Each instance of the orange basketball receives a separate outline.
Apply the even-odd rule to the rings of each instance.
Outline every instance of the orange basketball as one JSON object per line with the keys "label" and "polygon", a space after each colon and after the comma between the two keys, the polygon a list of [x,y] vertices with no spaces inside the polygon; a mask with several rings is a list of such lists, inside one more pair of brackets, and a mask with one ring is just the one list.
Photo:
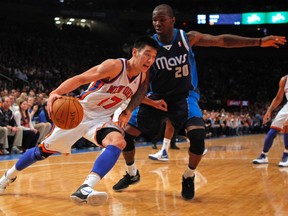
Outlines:
{"label": "orange basketball", "polygon": [[74,128],[79,125],[83,118],[84,113],[83,108],[79,102],[77,98],[65,96],[61,98],[57,99],[53,102],[51,119],[55,125],[62,129],[70,129]]}

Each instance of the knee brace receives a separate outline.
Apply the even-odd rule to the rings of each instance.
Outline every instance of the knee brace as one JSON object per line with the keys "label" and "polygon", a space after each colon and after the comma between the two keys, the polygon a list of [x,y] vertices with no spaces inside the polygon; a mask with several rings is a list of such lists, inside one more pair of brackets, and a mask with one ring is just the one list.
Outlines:
{"label": "knee brace", "polygon": [[45,149],[44,144],[41,144],[35,147],[34,155],[37,160],[43,160],[51,155],[55,153],[55,152],[50,151]]}
{"label": "knee brace", "polygon": [[193,129],[187,132],[187,136],[189,139],[190,140],[190,144],[189,151],[197,155],[202,155],[205,149],[205,141],[204,143],[205,135],[205,130],[203,129]]}
{"label": "knee brace", "polygon": [[124,136],[126,143],[126,145],[124,149],[123,148],[124,153],[126,151],[133,151],[135,148],[135,144],[134,142],[135,136],[133,136],[125,132],[125,138]]}

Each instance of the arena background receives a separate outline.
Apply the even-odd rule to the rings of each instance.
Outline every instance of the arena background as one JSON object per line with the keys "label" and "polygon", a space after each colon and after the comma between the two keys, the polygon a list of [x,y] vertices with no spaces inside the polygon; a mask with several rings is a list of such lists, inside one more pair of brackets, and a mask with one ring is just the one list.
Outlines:
{"label": "arena background", "polygon": [[[28,85],[31,89],[39,82],[43,83],[47,93],[57,86],[65,79],[83,71],[107,58],[114,58],[122,56],[129,56],[129,47],[136,36],[144,34],[153,34],[153,29],[151,21],[151,13],[154,7],[160,3],[167,3],[174,7],[177,20],[176,26],[185,30],[195,30],[204,33],[217,34],[228,33],[254,37],[260,37],[271,34],[288,36],[288,24],[234,25],[209,25],[208,19],[206,24],[197,24],[197,14],[204,14],[284,11],[288,11],[287,1],[278,0],[250,1],[223,0],[165,1],[152,1],[72,0],[1,0],[0,5],[0,20],[1,28],[0,57],[1,90],[8,88],[24,88]],[[241,107],[227,107],[227,101],[242,101],[250,106],[269,103],[275,95],[278,81],[281,76],[287,73],[287,44],[279,49],[271,48],[254,48],[231,49],[194,47],[199,77],[199,85],[201,92],[200,106],[207,109],[237,109]],[[15,68],[26,74],[28,79],[23,79],[13,73]],[[75,19],[68,23],[71,18]],[[80,22],[85,19],[85,23]]]}

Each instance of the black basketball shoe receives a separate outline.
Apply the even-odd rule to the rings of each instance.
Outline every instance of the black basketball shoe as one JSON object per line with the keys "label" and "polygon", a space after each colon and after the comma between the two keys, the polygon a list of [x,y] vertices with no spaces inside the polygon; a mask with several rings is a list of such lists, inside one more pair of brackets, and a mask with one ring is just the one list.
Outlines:
{"label": "black basketball shoe", "polygon": [[116,191],[120,192],[129,187],[129,185],[135,184],[139,182],[140,181],[140,177],[139,170],[137,170],[137,172],[135,176],[130,176],[126,171],[126,175],[124,175],[122,179],[120,179],[118,183],[117,183],[113,186],[113,190]]}

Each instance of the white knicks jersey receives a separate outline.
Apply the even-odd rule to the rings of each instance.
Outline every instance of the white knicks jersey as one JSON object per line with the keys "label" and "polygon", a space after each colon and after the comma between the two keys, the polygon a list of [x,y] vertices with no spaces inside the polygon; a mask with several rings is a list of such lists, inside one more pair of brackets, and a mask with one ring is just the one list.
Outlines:
{"label": "white knicks jersey", "polygon": [[127,59],[122,59],[121,57],[121,61],[123,65],[122,71],[112,80],[108,82],[104,82],[103,80],[98,80],[91,83],[86,91],[83,92],[79,97],[79,101],[82,105],[85,112],[85,116],[89,118],[104,118],[108,116],[112,116],[117,108],[119,108],[122,104],[124,102],[135,94],[139,87],[141,83],[142,73],[132,79],[132,80],[128,77],[126,69],[127,65]]}
{"label": "white knicks jersey", "polygon": [[285,95],[288,102],[288,77],[286,74],[286,82],[284,88]]}

